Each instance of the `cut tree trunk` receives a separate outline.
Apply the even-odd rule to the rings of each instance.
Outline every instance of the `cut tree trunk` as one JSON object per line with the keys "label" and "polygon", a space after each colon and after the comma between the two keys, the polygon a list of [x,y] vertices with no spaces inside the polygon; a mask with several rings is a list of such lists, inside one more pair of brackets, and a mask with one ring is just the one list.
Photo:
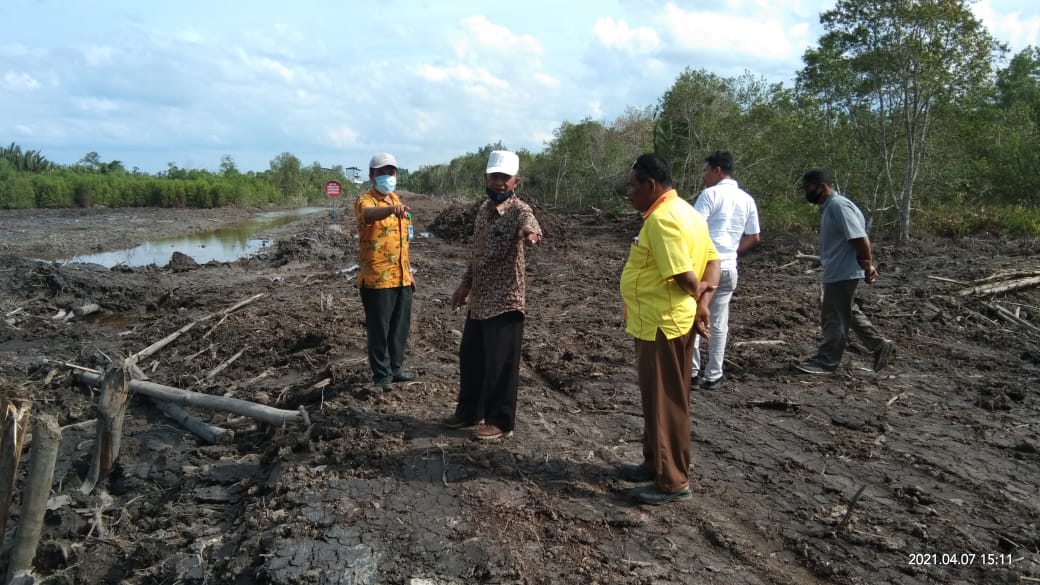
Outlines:
{"label": "cut tree trunk", "polygon": [[21,516],[15,538],[8,569],[8,581],[19,574],[30,570],[41,535],[46,507],[53,482],[54,470],[61,436],[61,432],[56,418],[51,415],[40,415],[35,426],[30,454],[31,459],[23,493]]}
{"label": "cut tree trunk", "polygon": [[108,476],[117,460],[121,444],[122,429],[129,398],[130,374],[129,359],[120,366],[113,366],[106,370],[103,378],[97,407],[98,419],[93,457],[88,475],[80,489],[83,494],[90,494],[98,481]]}
{"label": "cut tree trunk", "polygon": [[31,403],[27,401],[18,406],[5,397],[0,400],[0,414],[3,418],[0,440],[0,540],[5,531],[9,515],[9,510],[14,490],[15,480],[21,457],[30,419]]}

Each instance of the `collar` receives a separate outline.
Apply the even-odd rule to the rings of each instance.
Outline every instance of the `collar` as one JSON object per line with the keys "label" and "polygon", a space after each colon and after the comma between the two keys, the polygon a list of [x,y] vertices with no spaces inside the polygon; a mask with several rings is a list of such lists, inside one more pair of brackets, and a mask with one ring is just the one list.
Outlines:
{"label": "collar", "polygon": [[377,190],[374,186],[368,190],[368,195],[374,199],[378,202],[380,202],[396,204],[397,197],[395,191],[385,195]]}
{"label": "collar", "polygon": [[656,208],[668,200],[677,198],[678,195],[674,187],[665,192],[654,201],[654,202],[643,215],[644,222],[652,213]]}

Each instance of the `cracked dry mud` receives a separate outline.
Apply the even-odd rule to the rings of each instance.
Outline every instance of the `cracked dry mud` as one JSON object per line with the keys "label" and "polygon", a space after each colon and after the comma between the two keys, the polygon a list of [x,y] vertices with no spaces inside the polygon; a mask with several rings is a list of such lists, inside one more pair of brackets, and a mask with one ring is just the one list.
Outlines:
{"label": "cracked dry mud", "polygon": [[[303,405],[315,426],[303,445],[298,428],[274,429],[241,417],[191,410],[196,415],[236,433],[231,444],[206,445],[174,424],[141,395],[131,398],[117,470],[89,496],[79,494],[94,437],[90,427],[65,428],[35,573],[39,582],[56,584],[145,583],[403,583],[865,584],[1024,583],[1040,580],[1040,440],[1040,335],[1000,320],[975,298],[956,296],[964,286],[929,276],[967,282],[1009,270],[1038,267],[1039,242],[987,238],[914,241],[904,248],[876,245],[882,278],[875,287],[860,287],[867,314],[899,346],[892,366],[878,374],[869,371],[869,356],[850,351],[838,373],[829,377],[801,376],[792,366],[811,352],[817,339],[818,271],[795,255],[815,249],[815,235],[764,232],[762,245],[745,258],[732,311],[727,390],[692,393],[693,500],[656,508],[633,506],[613,467],[638,457],[642,427],[631,340],[622,330],[618,278],[638,220],[540,211],[548,242],[529,255],[528,305],[517,433],[510,439],[485,445],[435,423],[453,409],[462,314],[448,308],[466,259],[465,205],[407,193],[418,227],[444,235],[416,239],[412,253],[418,281],[407,361],[421,379],[384,392],[368,385],[362,309],[349,267],[357,259],[353,225],[330,230],[331,218],[313,216],[275,230],[276,244],[259,257],[231,263],[112,270],[31,260],[100,251],[242,218],[248,210],[71,210],[0,211],[0,379],[7,394],[33,398],[33,412],[55,414],[64,426],[94,419],[91,392],[72,383],[69,371],[52,360],[96,367],[139,350],[194,320],[261,292],[265,295],[219,323],[205,322],[142,364],[153,382],[295,409]],[[988,297],[1040,324],[1040,293],[1035,287]],[[65,322],[53,315],[89,302],[101,305],[98,314]],[[211,379],[205,374],[243,349],[244,355]],[[18,525],[17,492],[10,527]]]}

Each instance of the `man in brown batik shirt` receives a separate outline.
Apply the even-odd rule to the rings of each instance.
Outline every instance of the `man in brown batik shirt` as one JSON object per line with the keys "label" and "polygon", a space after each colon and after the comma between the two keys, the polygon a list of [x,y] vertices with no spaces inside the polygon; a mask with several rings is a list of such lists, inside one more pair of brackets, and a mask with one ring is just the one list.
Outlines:
{"label": "man in brown batik shirt", "polygon": [[525,304],[525,247],[539,243],[543,235],[531,207],[514,195],[519,182],[519,157],[510,151],[492,151],[489,158],[485,174],[487,199],[480,207],[475,220],[472,255],[460,285],[451,298],[455,309],[469,303],[460,349],[460,386],[456,411],[443,421],[444,426],[455,429],[476,426],[474,437],[481,440],[491,440],[511,435],[515,422]]}

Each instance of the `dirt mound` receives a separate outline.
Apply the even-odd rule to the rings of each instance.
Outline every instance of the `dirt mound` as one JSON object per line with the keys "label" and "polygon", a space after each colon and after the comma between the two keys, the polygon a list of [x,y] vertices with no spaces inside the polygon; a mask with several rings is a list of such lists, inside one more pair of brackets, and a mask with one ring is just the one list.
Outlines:
{"label": "dirt mound", "polygon": [[341,262],[357,255],[357,241],[340,226],[332,224],[326,217],[307,219],[298,226],[297,231],[278,240],[275,244],[273,252],[269,253],[275,265],[282,266],[292,262],[315,261],[330,261]]}
{"label": "dirt mound", "polygon": [[172,255],[170,262],[166,265],[166,269],[176,272],[182,272],[197,269],[200,265],[191,257],[176,250]]}
{"label": "dirt mound", "polygon": [[[429,230],[434,234],[443,239],[452,242],[466,242],[472,237],[476,215],[484,200],[480,200],[473,203],[454,203],[439,213],[429,226]],[[517,196],[531,207],[539,224],[542,229],[546,244],[551,246],[567,242],[569,238],[569,231],[566,227],[566,222],[559,216],[543,207],[527,193],[522,193]]]}
{"label": "dirt mound", "polygon": [[429,225],[429,231],[440,238],[450,242],[464,242],[469,240],[473,234],[475,218],[481,202],[465,204],[455,202],[439,213]]}

